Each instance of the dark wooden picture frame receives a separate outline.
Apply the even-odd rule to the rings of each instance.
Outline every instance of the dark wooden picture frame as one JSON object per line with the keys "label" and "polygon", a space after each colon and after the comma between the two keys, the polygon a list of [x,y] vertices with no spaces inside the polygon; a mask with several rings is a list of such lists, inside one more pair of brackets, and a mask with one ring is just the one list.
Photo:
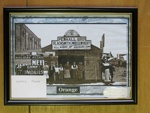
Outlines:
{"label": "dark wooden picture frame", "polygon": [[[7,7],[3,9],[4,29],[4,105],[15,105],[19,104],[24,105],[50,105],[61,104],[61,105],[80,104],[137,104],[137,67],[138,33],[137,31],[138,27],[137,23],[138,19],[138,8],[89,8],[67,8],[53,7],[49,8],[21,7]],[[50,67],[54,68],[53,74],[50,74]],[[64,73],[61,76],[61,65]],[[70,62],[70,66],[67,66],[66,62]],[[46,35],[50,38],[45,38],[44,35]],[[45,31],[49,28],[51,31]],[[45,67],[46,65],[50,65],[45,69]],[[100,36],[96,38],[93,36]],[[52,33],[56,35],[54,37]],[[51,32],[51,34],[47,33]],[[77,69],[77,71],[73,70]]]}

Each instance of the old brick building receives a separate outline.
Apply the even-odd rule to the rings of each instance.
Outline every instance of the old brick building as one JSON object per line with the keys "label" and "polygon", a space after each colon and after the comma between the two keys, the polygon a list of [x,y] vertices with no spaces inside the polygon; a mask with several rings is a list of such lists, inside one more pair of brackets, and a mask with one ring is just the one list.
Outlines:
{"label": "old brick building", "polygon": [[42,66],[44,64],[44,60],[43,55],[41,52],[41,39],[36,36],[25,24],[16,24],[15,33],[15,56],[13,56],[15,59],[13,63],[14,63],[14,66],[12,66],[12,74],[22,75],[23,74],[28,74],[26,73],[28,69],[29,74],[41,74],[41,72],[37,72],[37,70],[40,70],[36,67]]}
{"label": "old brick building", "polygon": [[15,43],[15,50],[16,52],[30,50],[34,50],[41,49],[41,39],[36,36],[25,24],[16,24],[15,28],[16,26],[15,35],[16,33],[15,37],[16,36],[15,40],[16,38]]}

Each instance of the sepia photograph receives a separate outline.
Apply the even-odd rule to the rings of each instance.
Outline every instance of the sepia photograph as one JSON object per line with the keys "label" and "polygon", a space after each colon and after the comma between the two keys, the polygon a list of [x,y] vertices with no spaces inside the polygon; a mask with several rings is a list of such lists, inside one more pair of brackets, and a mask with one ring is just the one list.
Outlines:
{"label": "sepia photograph", "polygon": [[133,83],[134,73],[132,69],[135,64],[133,64],[132,58],[135,54],[133,52],[133,34],[132,21],[133,17],[132,14],[124,13],[110,13],[108,14],[103,12],[89,13],[79,12],[75,13],[74,9],[72,13],[68,12],[63,14],[55,13],[41,13],[40,15],[27,13],[23,14],[16,13],[12,13],[9,19],[10,23],[9,48],[10,46],[9,55],[9,66],[10,64],[9,75],[10,81],[9,98],[13,100],[31,100],[28,102],[32,104],[32,100],[44,100],[45,103],[54,101],[58,101],[63,103],[67,100],[71,101],[75,103],[79,101],[93,101],[101,103],[104,101],[113,102],[118,99],[118,102],[123,102],[127,100],[132,100],[134,92]]}

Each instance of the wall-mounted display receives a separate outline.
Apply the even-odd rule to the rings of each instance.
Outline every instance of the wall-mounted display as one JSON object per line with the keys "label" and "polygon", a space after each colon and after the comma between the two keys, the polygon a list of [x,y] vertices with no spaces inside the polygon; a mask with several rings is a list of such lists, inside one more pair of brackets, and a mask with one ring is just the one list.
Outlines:
{"label": "wall-mounted display", "polygon": [[137,8],[28,8],[14,8],[4,8],[4,60],[5,104],[8,105],[20,104],[24,105],[41,104],[47,104],[51,105],[58,104],[113,104],[137,104],[137,27]]}

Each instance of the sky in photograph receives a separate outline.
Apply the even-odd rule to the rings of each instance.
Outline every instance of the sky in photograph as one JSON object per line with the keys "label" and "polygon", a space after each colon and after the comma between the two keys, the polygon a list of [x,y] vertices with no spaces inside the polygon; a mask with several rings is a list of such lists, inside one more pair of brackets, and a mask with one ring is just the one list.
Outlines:
{"label": "sky in photograph", "polygon": [[111,52],[116,58],[117,54],[127,54],[128,48],[127,41],[128,43],[128,31],[127,24],[26,24],[26,25],[37,37],[41,38],[41,47],[44,47],[50,44],[51,44],[51,40],[57,40],[57,37],[60,36],[64,36],[65,32],[72,29],[78,32],[80,36],[86,36],[87,40],[91,40],[93,45],[94,45],[100,48],[100,43],[102,35],[105,34],[105,43],[104,52],[107,53]]}

